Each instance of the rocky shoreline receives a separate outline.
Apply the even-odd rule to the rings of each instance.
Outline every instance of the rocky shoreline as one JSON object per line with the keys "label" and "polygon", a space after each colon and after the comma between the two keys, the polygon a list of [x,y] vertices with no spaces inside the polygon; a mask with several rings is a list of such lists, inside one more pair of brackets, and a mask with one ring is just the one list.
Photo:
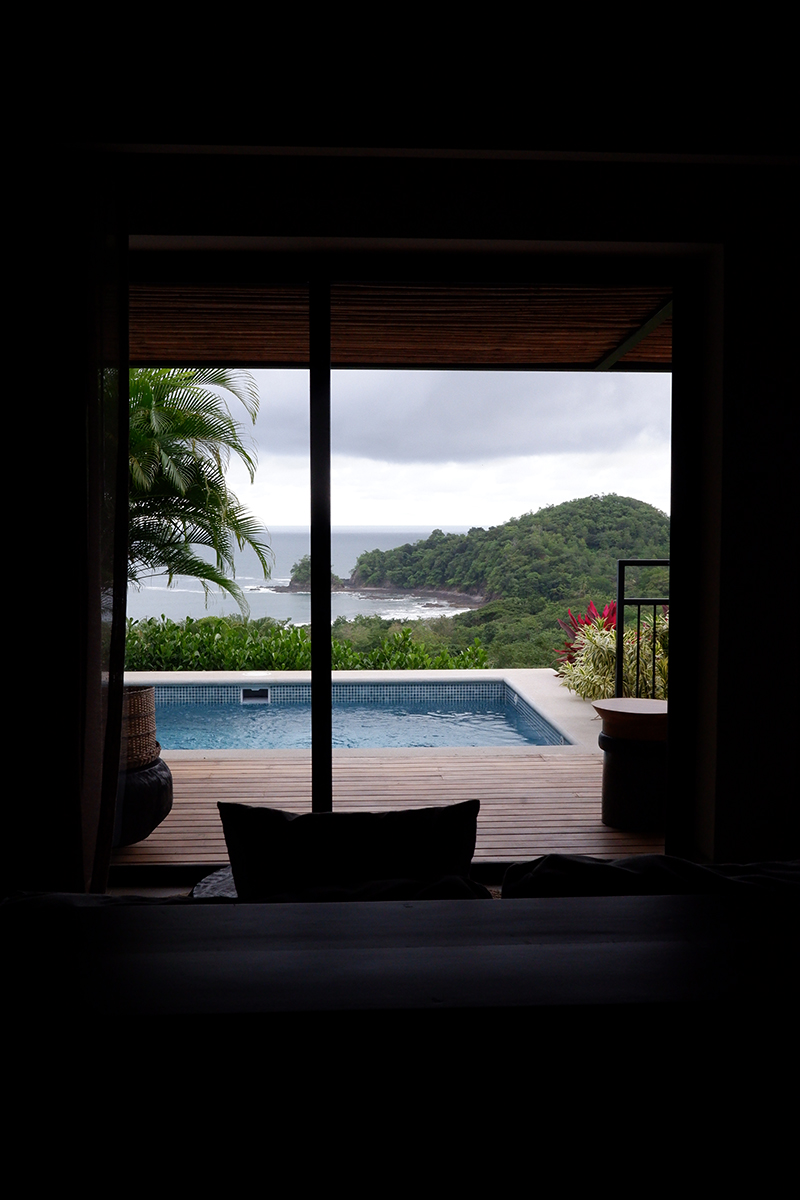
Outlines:
{"label": "rocky shoreline", "polygon": [[[340,593],[342,592],[380,599],[398,597],[431,597],[429,603],[423,606],[438,610],[444,604],[454,607],[478,609],[486,603],[485,597],[461,593],[422,588],[407,589],[396,587],[383,588],[343,584],[342,586],[331,588],[332,592]],[[278,593],[309,593],[307,585],[299,586],[298,585],[272,586],[269,590]]]}

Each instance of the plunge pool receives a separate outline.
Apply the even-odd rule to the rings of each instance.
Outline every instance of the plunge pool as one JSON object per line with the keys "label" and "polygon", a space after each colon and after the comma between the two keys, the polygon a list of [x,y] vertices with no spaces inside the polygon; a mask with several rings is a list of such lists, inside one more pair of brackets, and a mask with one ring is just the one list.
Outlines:
{"label": "plunge pool", "polygon": [[[571,744],[568,738],[502,679],[483,682],[445,683],[334,683],[331,688],[334,748],[469,747],[474,746],[555,746]],[[156,729],[159,742],[164,750],[265,749],[307,748],[311,746],[311,684],[296,683],[247,687],[223,684],[197,685],[155,685]]]}

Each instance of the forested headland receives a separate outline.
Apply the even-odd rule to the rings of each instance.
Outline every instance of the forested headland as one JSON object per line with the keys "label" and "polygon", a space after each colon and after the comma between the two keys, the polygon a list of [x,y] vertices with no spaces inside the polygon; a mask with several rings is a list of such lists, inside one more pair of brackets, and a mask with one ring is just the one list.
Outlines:
{"label": "forested headland", "polygon": [[[405,623],[418,643],[455,653],[466,648],[477,635],[488,653],[489,667],[555,667],[564,636],[557,622],[570,609],[584,611],[592,600],[599,609],[615,598],[618,558],[669,558],[669,517],[652,506],[636,499],[611,494],[586,497],[541,509],[489,529],[473,528],[466,534],[446,534],[437,529],[426,539],[387,551],[374,550],[359,556],[348,586],[459,593],[484,600],[483,606],[457,616]],[[377,618],[334,621],[333,636],[365,649],[401,626]],[[667,570],[650,569],[628,574],[629,591],[668,594]]]}
{"label": "forested headland", "polygon": [[[337,618],[331,627],[334,669],[472,669],[478,667],[557,668],[566,637],[559,623],[571,612],[584,613],[592,601],[600,612],[615,596],[618,558],[669,558],[669,517],[643,501],[612,495],[588,497],[545,508],[488,529],[473,528],[466,534],[445,534],[437,529],[426,539],[387,551],[372,550],[360,556],[348,583],[331,574],[331,588],[377,588],[466,595],[476,606],[458,615],[400,622],[376,617]],[[255,620],[239,617],[206,617],[177,623],[164,619],[127,622],[126,670],[309,670],[312,630],[265,618]],[[628,572],[628,594],[668,596],[668,570],[651,568]],[[309,587],[311,564],[307,556],[294,566],[292,583],[297,589]]]}

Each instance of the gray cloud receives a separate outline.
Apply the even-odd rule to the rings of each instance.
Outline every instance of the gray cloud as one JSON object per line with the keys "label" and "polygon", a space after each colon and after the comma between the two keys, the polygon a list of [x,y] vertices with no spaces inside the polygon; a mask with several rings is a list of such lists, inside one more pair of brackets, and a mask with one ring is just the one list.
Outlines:
{"label": "gray cloud", "polygon": [[[668,443],[670,433],[670,376],[665,374],[497,372],[401,372],[355,371],[334,373],[332,381],[332,452],[347,456],[397,463],[475,462],[517,456],[619,451],[646,434],[652,441]],[[263,398],[256,435],[260,444],[274,453],[305,454],[308,447],[308,384],[306,372],[258,372]]]}
{"label": "gray cloud", "polygon": [[308,372],[304,370],[259,370],[253,372],[258,382],[261,400],[254,436],[258,443],[262,457],[267,454],[308,456],[309,450],[309,395]]}

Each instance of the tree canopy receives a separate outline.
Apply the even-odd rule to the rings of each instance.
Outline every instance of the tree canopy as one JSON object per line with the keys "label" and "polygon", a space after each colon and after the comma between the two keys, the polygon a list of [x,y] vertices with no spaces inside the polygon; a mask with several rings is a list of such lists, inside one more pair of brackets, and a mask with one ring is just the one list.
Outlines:
{"label": "tree canopy", "polygon": [[[239,401],[255,422],[260,396],[250,373],[219,368],[184,369],[138,368],[129,372],[130,406],[129,581],[138,583],[148,576],[167,574],[170,584],[177,574],[199,579],[205,589],[214,584],[230,594],[245,614],[248,608],[240,587],[234,582],[234,548],[248,545],[255,551],[265,575],[269,575],[272,555],[263,527],[228,489],[224,474],[232,452],[245,464],[252,481],[256,467],[256,448],[247,444],[242,427],[232,415],[229,398]],[[206,561],[195,548],[206,547],[213,552],[213,561]]]}
{"label": "tree canopy", "polygon": [[436,529],[427,539],[386,551],[375,550],[360,555],[351,582],[363,586],[388,586],[479,594],[486,599],[515,598],[525,601],[576,603],[583,598],[603,602],[614,597],[617,558],[669,558],[669,517],[647,503],[611,494],[587,497],[543,508],[489,529],[473,528],[466,534],[446,534]]}
{"label": "tree canopy", "polygon": [[[557,667],[565,636],[559,625],[569,610],[583,611],[591,601],[601,607],[615,599],[618,558],[670,558],[670,520],[664,513],[639,500],[612,494],[586,497],[543,508],[489,529],[473,528],[466,534],[446,534],[437,529],[427,539],[386,551],[374,550],[359,556],[350,584],[467,593],[483,601],[481,607],[449,617],[414,623],[414,637],[427,643],[443,643],[452,653],[468,645],[478,632],[491,667]],[[668,595],[668,568],[630,568],[626,578],[629,594]],[[368,632],[353,622],[334,623],[334,636],[361,643]]]}
{"label": "tree canopy", "polygon": [[[305,555],[297,563],[293,564],[291,572],[290,587],[298,589],[309,589],[311,585],[311,562],[310,555]],[[330,580],[332,589],[339,589],[345,586],[344,581],[334,573],[331,566]]]}

